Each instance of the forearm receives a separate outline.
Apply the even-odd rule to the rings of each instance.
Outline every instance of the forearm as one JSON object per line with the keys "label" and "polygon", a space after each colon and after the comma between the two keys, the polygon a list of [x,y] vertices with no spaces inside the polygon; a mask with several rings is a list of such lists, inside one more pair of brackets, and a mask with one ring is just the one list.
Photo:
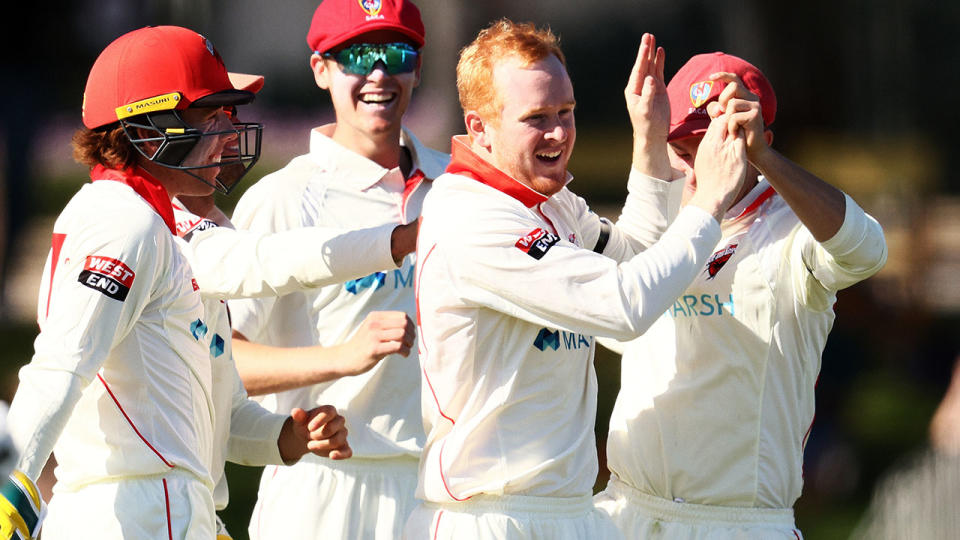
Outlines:
{"label": "forearm", "polygon": [[11,405],[7,420],[12,439],[21,454],[16,467],[33,480],[37,480],[86,385],[84,381],[72,373],[66,371],[48,370],[28,366],[21,370],[21,381]]}
{"label": "forearm", "polygon": [[668,154],[668,144],[665,136],[661,138],[652,138],[637,134],[633,136],[632,167],[641,173],[651,177],[668,181],[672,180],[673,173]]}
{"label": "forearm", "polygon": [[816,240],[821,243],[834,237],[843,224],[845,212],[845,198],[843,192],[822,180],[791,161],[771,148],[767,148],[757,159],[754,165],[763,175],[777,192],[787,203]]}
{"label": "forearm", "polygon": [[241,333],[234,332],[232,345],[236,366],[248,394],[252,396],[268,394],[302,387],[329,381],[352,374],[343,368],[347,364],[342,361],[344,352],[342,346],[325,347],[321,346],[303,347],[276,347],[249,342]]}
{"label": "forearm", "polygon": [[353,231],[344,231],[315,227],[308,227],[266,235],[217,227],[194,235],[190,242],[189,258],[202,294],[219,298],[243,298],[275,296],[337,283],[395,266],[394,255],[400,253],[395,245],[394,224]]}

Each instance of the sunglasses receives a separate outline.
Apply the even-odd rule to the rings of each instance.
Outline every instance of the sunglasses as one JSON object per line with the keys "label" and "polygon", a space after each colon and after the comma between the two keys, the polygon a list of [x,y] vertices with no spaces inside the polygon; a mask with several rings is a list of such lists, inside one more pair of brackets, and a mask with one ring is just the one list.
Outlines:
{"label": "sunglasses", "polygon": [[362,43],[352,45],[337,52],[325,52],[322,56],[336,60],[344,72],[356,75],[369,75],[379,61],[383,63],[386,73],[393,75],[412,72],[417,66],[418,51],[408,44],[404,43],[369,44]]}

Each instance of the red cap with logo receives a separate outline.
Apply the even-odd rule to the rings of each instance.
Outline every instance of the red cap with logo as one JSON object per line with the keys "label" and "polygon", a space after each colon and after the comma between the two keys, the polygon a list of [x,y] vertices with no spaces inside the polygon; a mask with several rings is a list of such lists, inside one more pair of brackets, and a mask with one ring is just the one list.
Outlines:
{"label": "red cap with logo", "polygon": [[419,10],[413,3],[407,0],[323,0],[315,11],[307,37],[307,43],[313,51],[323,53],[359,35],[376,30],[391,30],[401,33],[412,41],[419,48],[423,46],[425,41],[425,30]]}
{"label": "red cap with logo", "polygon": [[668,139],[671,141],[705,133],[710,122],[706,107],[709,102],[717,100],[727,83],[720,81],[711,81],[709,75],[719,72],[730,72],[740,77],[747,89],[758,97],[765,126],[770,126],[776,117],[777,101],[771,84],[761,71],[741,58],[720,52],[695,55],[676,73],[667,86],[671,109],[671,121]]}
{"label": "red cap with logo", "polygon": [[248,104],[254,97],[253,92],[237,89],[231,82],[221,57],[209,40],[192,30],[175,26],[156,26],[134,30],[116,39],[103,50],[92,67],[85,88],[83,104],[83,122],[86,127],[92,129],[110,124],[122,118],[159,110],[184,109],[190,106],[212,106]]}

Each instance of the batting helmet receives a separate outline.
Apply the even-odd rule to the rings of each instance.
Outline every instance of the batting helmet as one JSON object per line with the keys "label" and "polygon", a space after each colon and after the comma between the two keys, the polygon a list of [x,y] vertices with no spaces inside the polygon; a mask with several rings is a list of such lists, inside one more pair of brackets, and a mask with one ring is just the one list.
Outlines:
{"label": "batting helmet", "polygon": [[[89,129],[102,129],[119,123],[136,149],[146,158],[165,167],[183,170],[207,184],[203,179],[190,170],[239,163],[244,174],[259,159],[262,125],[253,123],[235,124],[230,130],[202,131],[186,123],[179,112],[189,107],[217,107],[249,104],[254,98],[254,92],[234,87],[220,55],[209,40],[196,32],[178,26],[158,26],[138,29],[123,35],[108,45],[96,60],[89,74],[83,100],[83,123]],[[185,166],[183,161],[203,137],[225,135],[234,133],[240,142],[240,152],[217,163]],[[231,172],[229,179],[218,176],[215,188],[226,194],[242,178]]]}

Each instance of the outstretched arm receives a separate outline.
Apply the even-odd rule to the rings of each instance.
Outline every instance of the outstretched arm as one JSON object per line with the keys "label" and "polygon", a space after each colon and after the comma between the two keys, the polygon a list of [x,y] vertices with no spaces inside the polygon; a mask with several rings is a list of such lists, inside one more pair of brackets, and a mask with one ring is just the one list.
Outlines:
{"label": "outstretched arm", "polygon": [[249,395],[255,396],[297,388],[367,372],[381,360],[391,354],[409,355],[415,339],[415,325],[405,313],[396,311],[369,313],[357,331],[348,341],[336,346],[286,347],[276,347],[249,342],[241,333],[235,331],[233,335],[233,352],[238,371]]}

